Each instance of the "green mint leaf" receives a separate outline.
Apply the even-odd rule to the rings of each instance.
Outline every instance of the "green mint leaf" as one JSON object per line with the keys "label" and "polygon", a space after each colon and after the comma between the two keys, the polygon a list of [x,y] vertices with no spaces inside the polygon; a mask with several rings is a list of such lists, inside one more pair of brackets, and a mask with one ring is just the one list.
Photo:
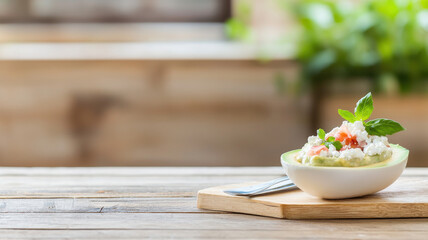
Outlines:
{"label": "green mint leaf", "polygon": [[335,141],[335,137],[331,136],[329,137],[328,137],[326,141],[329,142],[334,142]]}
{"label": "green mint leaf", "polygon": [[369,135],[383,136],[387,135],[391,135],[400,131],[405,130],[399,123],[392,120],[386,119],[375,119],[369,121],[365,123],[365,128]]}
{"label": "green mint leaf", "polygon": [[362,98],[357,102],[355,110],[355,114],[356,120],[360,120],[363,121],[369,118],[373,111],[373,102],[371,93],[370,91],[367,95]]}
{"label": "green mint leaf", "polygon": [[325,131],[324,130],[320,128],[320,129],[317,130],[317,134],[320,139],[324,140],[325,138]]}
{"label": "green mint leaf", "polygon": [[334,141],[332,144],[335,146],[337,151],[340,151],[338,150],[342,149],[343,145],[342,146],[341,142],[338,141]]}
{"label": "green mint leaf", "polygon": [[338,109],[338,114],[343,118],[349,122],[351,122],[352,123],[356,121],[356,117],[350,112],[346,110]]}
{"label": "green mint leaf", "polygon": [[332,142],[325,142],[324,144],[328,149],[332,144],[336,149],[338,151],[342,148],[342,144],[338,141],[334,141]]}
{"label": "green mint leaf", "polygon": [[330,146],[331,144],[332,146],[332,142],[326,142],[322,144],[325,145],[328,149]]}

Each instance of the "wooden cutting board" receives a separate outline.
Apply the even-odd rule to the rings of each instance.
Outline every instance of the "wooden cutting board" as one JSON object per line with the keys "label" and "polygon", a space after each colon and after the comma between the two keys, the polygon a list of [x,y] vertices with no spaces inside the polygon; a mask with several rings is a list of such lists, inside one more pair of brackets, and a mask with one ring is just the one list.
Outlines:
{"label": "wooden cutting board", "polygon": [[428,217],[428,179],[419,177],[402,177],[389,187],[377,193],[363,197],[357,198],[338,200],[326,200],[317,198],[307,194],[299,190],[295,190],[250,198],[239,196],[232,196],[223,192],[223,190],[256,184],[257,182],[221,186],[204,189],[199,191],[197,200],[198,208],[250,214],[279,218],[296,219],[313,219],[368,218],[399,218],[422,217]]}

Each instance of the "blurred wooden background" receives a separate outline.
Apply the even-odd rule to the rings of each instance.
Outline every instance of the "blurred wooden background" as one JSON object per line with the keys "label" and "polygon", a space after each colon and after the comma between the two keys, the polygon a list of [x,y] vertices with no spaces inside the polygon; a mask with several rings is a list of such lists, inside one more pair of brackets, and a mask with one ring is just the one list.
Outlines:
{"label": "blurred wooden background", "polygon": [[[263,47],[228,42],[224,30],[224,22],[230,15],[237,1],[201,0],[126,0],[120,1],[88,0],[70,1],[46,0],[1,0],[0,5],[0,128],[0,166],[7,166],[247,166],[278,165],[280,153],[301,147],[314,132],[310,130],[310,100],[308,94],[300,95],[296,94],[296,86],[299,82],[299,65],[292,59],[294,48],[282,43],[280,48],[269,43]],[[411,149],[409,166],[428,166],[425,139],[428,133],[428,97],[410,95],[405,97],[391,96],[375,96],[375,116],[394,119],[403,124],[408,130],[391,137],[391,141]],[[259,36],[258,43],[269,41],[284,33],[292,40],[293,21],[285,17],[274,0],[262,1],[250,0],[254,10],[251,14],[251,25]],[[323,102],[320,126],[328,131],[342,121],[336,112],[338,107],[353,110],[355,102],[369,89],[345,86],[357,90],[348,94],[343,94],[340,87]],[[268,57],[271,61],[258,60]]]}
{"label": "blurred wooden background", "polygon": [[0,65],[2,76],[0,80],[0,164],[4,166],[66,166],[91,165],[277,165],[280,153],[303,144],[307,136],[304,104],[277,92],[273,77],[280,72],[294,80],[297,73],[296,63],[279,61],[263,64],[256,61],[2,61]]}
{"label": "blurred wooden background", "polygon": [[[277,165],[280,153],[301,147],[306,141],[309,132],[307,99],[287,92],[280,94],[274,81],[277,74],[283,74],[286,85],[297,81],[298,65],[290,61],[274,61],[266,64],[250,60],[230,61],[223,60],[213,61],[151,61],[112,60],[104,61],[0,61],[0,164],[4,166],[35,166],[158,165],[175,165],[179,166],[200,165],[214,166],[225,165]],[[401,122],[408,130],[391,137],[391,142],[398,143],[411,149],[410,166],[426,166],[427,162],[425,156],[427,152],[424,136],[428,134],[427,119],[428,98],[413,96],[404,98],[375,96],[375,112],[373,117],[387,117]],[[323,115],[320,127],[331,129],[342,121],[337,112],[337,107],[352,110],[359,95],[331,96],[323,106]]]}

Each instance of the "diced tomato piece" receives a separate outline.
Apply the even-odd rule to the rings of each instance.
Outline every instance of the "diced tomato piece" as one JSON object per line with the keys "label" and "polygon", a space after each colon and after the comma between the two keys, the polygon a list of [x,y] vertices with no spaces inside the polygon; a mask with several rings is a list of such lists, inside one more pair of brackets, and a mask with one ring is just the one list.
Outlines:
{"label": "diced tomato piece", "polygon": [[347,139],[352,137],[348,129],[345,125],[342,125],[339,129],[335,134],[334,136],[336,141],[338,141],[342,142]]}
{"label": "diced tomato piece", "polygon": [[310,149],[308,153],[309,156],[319,155],[321,151],[328,151],[327,147],[323,145],[319,145],[321,146],[315,146]]}
{"label": "diced tomato piece", "polygon": [[356,136],[352,136],[348,129],[345,125],[342,125],[338,131],[334,136],[336,141],[341,141],[339,142],[344,143],[344,147],[342,149],[356,148],[360,148],[360,147],[356,138]]}
{"label": "diced tomato piece", "polygon": [[349,138],[345,139],[345,144],[349,146],[351,147],[349,148],[358,148],[360,147],[356,138],[356,136],[351,136],[351,138]]}

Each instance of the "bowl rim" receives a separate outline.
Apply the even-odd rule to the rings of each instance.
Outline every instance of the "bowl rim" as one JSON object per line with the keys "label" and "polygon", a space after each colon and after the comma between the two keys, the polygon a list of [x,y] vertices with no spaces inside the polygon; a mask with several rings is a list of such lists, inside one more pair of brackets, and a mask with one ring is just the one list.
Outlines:
{"label": "bowl rim", "polygon": [[[287,165],[294,166],[302,168],[317,169],[321,169],[325,170],[329,169],[334,170],[341,170],[350,171],[376,169],[392,167],[397,165],[403,162],[408,160],[409,150],[397,144],[391,144],[389,145],[399,148],[402,152],[403,150],[406,156],[390,165],[386,164],[387,165],[381,165],[382,163],[386,163],[392,159],[390,158],[381,162],[369,165],[358,167],[341,167],[319,166],[314,166],[299,164],[295,164],[288,162],[284,159],[285,155],[293,154],[298,152],[302,150],[301,149],[297,149],[286,152],[282,154],[281,155],[280,159],[281,163],[282,166]],[[379,164],[379,166],[373,166],[376,165]],[[296,161],[294,160],[294,162],[298,162]]]}

